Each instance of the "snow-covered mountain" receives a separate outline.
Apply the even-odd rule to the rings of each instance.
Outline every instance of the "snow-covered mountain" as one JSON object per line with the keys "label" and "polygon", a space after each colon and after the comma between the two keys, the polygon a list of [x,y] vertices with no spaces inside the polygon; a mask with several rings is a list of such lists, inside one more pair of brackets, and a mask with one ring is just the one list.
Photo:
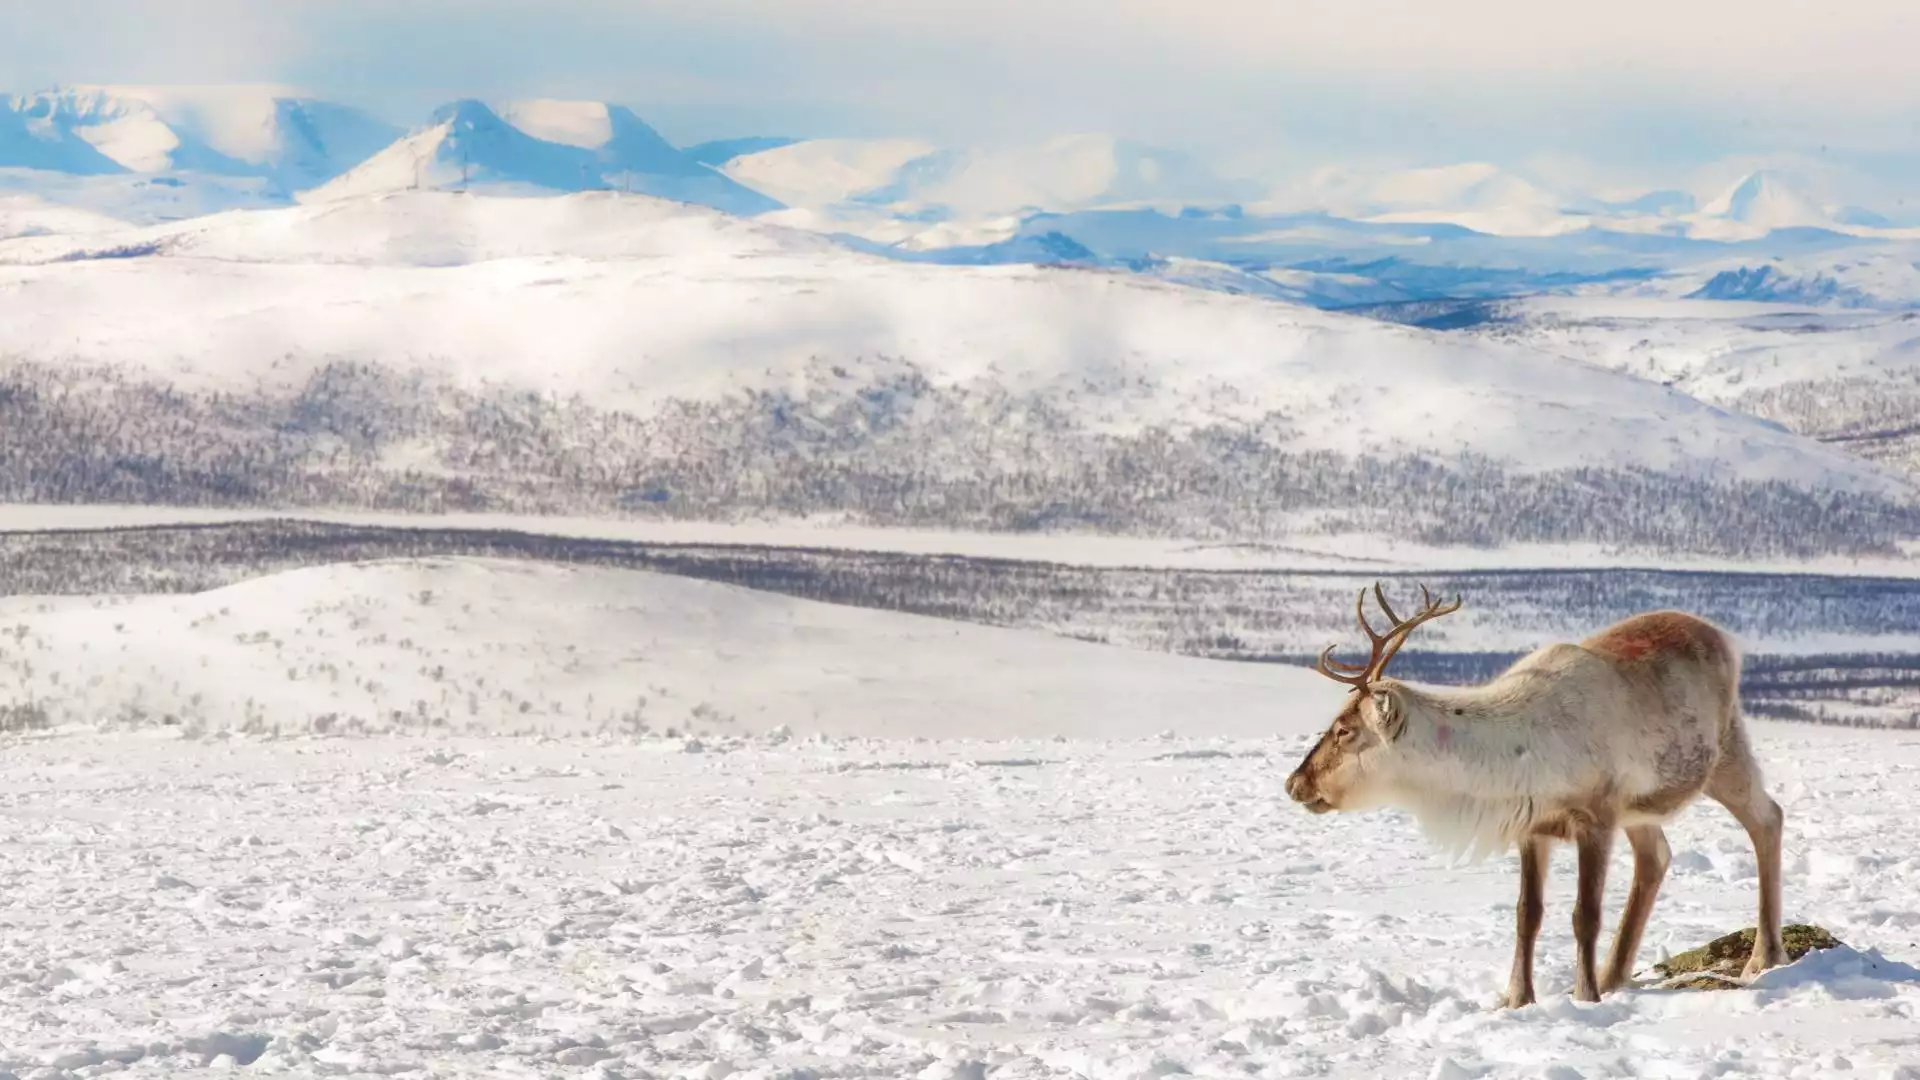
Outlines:
{"label": "snow-covered mountain", "polygon": [[425,188],[469,190],[500,194],[552,194],[607,189],[644,193],[751,215],[779,208],[778,203],[742,186],[670,145],[628,109],[601,103],[540,100],[515,103],[499,112],[477,100],[463,100],[439,108],[426,126],[407,135],[333,181],[303,196],[313,202]]}
{"label": "snow-covered mountain", "polygon": [[1901,250],[1871,252],[1867,254],[1810,259],[1781,258],[1705,266],[1674,278],[1678,281],[1706,279],[1684,296],[1689,299],[1740,300],[1801,306],[1909,310],[1920,309],[1920,253],[1911,247]]}
{"label": "snow-covered mountain", "polygon": [[75,174],[144,173],[199,173],[264,178],[291,192],[323,182],[356,164],[397,134],[390,126],[358,110],[272,87],[102,87],[69,88],[17,96],[0,103],[0,167],[28,168]]}
{"label": "snow-covered mountain", "polygon": [[1224,181],[1192,156],[1106,135],[1081,134],[1056,137],[1033,145],[945,149],[916,139],[809,140],[735,158],[725,164],[726,173],[789,205],[847,223],[882,217],[918,221],[978,221],[1049,211],[1068,211],[1093,207],[1218,205],[1246,196],[1250,189]]}
{"label": "snow-covered mountain", "polygon": [[1694,234],[1708,239],[1749,239],[1781,229],[1804,228],[1845,231],[1849,228],[1836,220],[1832,212],[1792,186],[1781,177],[1765,171],[1755,171],[1745,176],[1689,217]]}
{"label": "snow-covered mountain", "polygon": [[719,164],[729,176],[792,207],[819,210],[856,200],[894,185],[907,165],[938,152],[936,145],[919,139],[812,139],[752,150],[729,157]]}
{"label": "snow-covered mountain", "polygon": [[1300,182],[1280,189],[1261,205],[1263,209],[1285,211],[1318,211],[1349,219],[1387,223],[1452,224],[1490,235],[1523,237],[1560,235],[1589,227],[1590,216],[1568,212],[1569,200],[1547,192],[1519,176],[1488,163],[1476,162],[1381,173],[1335,168],[1318,169]]}
{"label": "snow-covered mountain", "polygon": [[[640,196],[600,193],[537,201],[424,192],[242,213],[101,237],[0,242],[0,292],[31,288],[35,304],[0,326],[0,354],[20,358],[26,384],[101,369],[153,408],[103,410],[194,432],[176,470],[83,473],[123,497],[288,498],[607,511],[623,501],[675,514],[840,513],[877,522],[1013,528],[1050,520],[1099,531],[1284,534],[1327,519],[1436,537],[1617,529],[1620,542],[1657,543],[1679,521],[1690,535],[1762,512],[1807,541],[1818,531],[1777,501],[1801,490],[1889,506],[1912,497],[1908,480],[1836,450],[1646,382],[1533,349],[1464,339],[1103,270],[923,265],[859,254],[805,233]],[[274,457],[230,462],[217,497],[184,462],[221,459],[233,420],[171,415],[215,394],[258,397],[236,416],[287,416]],[[88,420],[38,412],[8,418],[7,437],[35,446]],[[1599,470],[1579,490],[1613,509],[1549,505],[1515,516],[1517,502],[1565,497],[1558,473]],[[1657,484],[1669,516],[1644,520],[1621,504],[1642,483]],[[23,407],[81,408],[80,397],[12,396]],[[103,432],[72,452],[91,460],[115,445]],[[74,482],[64,466],[34,484]]]}

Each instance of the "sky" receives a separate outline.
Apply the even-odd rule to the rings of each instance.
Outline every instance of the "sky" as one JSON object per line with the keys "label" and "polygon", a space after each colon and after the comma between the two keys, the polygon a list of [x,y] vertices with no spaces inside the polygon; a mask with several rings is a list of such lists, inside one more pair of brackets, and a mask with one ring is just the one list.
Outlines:
{"label": "sky", "polygon": [[16,91],[60,83],[284,83],[412,125],[450,98],[583,97],[627,103],[678,143],[754,134],[809,136],[913,135],[948,143],[1020,142],[1063,132],[1101,131],[1198,152],[1230,171],[1334,162],[1413,165],[1482,160],[1623,182],[1691,174],[1733,158],[1911,176],[1920,159],[1920,66],[1910,62],[1920,23],[1913,0],[1627,0],[1571,5],[1525,0],[539,0],[0,0],[0,72]]}

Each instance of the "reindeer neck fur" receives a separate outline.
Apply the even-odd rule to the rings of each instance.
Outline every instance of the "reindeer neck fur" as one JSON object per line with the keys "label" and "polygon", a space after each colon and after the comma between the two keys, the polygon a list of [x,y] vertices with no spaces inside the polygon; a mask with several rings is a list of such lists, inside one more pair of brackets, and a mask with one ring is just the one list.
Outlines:
{"label": "reindeer neck fur", "polygon": [[1419,688],[1395,682],[1405,717],[1386,764],[1393,803],[1413,813],[1426,835],[1450,853],[1470,860],[1501,851],[1527,835],[1555,802],[1581,788],[1583,732],[1569,703],[1579,699],[1567,691],[1579,683],[1585,653],[1554,646],[1531,655],[1488,684],[1467,688]]}

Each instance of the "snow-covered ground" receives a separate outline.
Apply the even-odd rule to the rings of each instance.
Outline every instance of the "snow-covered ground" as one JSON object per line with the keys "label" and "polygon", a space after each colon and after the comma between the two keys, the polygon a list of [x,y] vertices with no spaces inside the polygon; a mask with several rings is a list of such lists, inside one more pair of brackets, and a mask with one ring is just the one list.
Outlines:
{"label": "snow-covered ground", "polygon": [[[1571,858],[1556,860],[1540,954],[1541,1003],[1516,1013],[1491,1009],[1509,957],[1515,867],[1509,858],[1450,870],[1397,814],[1313,818],[1287,803],[1278,786],[1322,714],[1277,692],[1267,739],[1003,742],[715,739],[700,748],[670,739],[461,737],[191,739],[171,730],[9,740],[0,768],[0,1071],[22,1077],[175,1076],[208,1064],[284,1075],[1059,1078],[1123,1080],[1164,1076],[1912,1078],[1920,995],[1920,866],[1907,837],[1920,744],[1912,736],[1759,726],[1760,751],[1788,817],[1787,918],[1827,925],[1852,947],[1772,973],[1753,989],[1709,994],[1639,989],[1587,1006],[1569,1001]],[[1724,812],[1705,804],[1671,828],[1674,866],[1653,916],[1642,964],[1751,922],[1756,880],[1744,837]],[[1628,868],[1615,862],[1607,912],[1617,918]],[[874,672],[889,664],[879,653],[849,659]]]}
{"label": "snow-covered ground", "polygon": [[[1312,817],[1286,801],[1279,784],[1339,702],[1341,687],[1301,669],[1184,659],[1019,632],[812,603],[655,574],[432,559],[304,570],[188,597],[14,598],[2,602],[0,757],[0,1076],[173,1075],[205,1065],[296,1075],[1059,1078],[1122,1080],[1170,1075],[1380,1077],[1911,1077],[1920,982],[1920,862],[1906,842],[1920,737],[1755,723],[1759,751],[1789,819],[1787,917],[1830,927],[1851,947],[1774,973],[1751,990],[1705,995],[1638,989],[1590,1007],[1569,1002],[1571,859],[1559,859],[1541,954],[1542,1003],[1514,1014],[1489,1008],[1507,965],[1514,880],[1509,859],[1449,869],[1400,814]],[[1673,827],[1674,869],[1655,913],[1643,964],[1749,922],[1755,865],[1733,820],[1707,804]],[[1608,900],[1617,913],[1628,873],[1621,856]]]}

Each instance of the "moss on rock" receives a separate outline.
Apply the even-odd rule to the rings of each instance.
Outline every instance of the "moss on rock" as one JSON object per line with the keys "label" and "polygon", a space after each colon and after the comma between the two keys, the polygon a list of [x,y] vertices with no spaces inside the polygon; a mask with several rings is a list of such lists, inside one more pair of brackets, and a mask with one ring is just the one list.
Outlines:
{"label": "moss on rock", "polygon": [[[1751,953],[1757,929],[1750,927],[1716,939],[1704,946],[1678,954],[1654,966],[1655,973],[1669,988],[1707,990],[1737,989],[1741,986],[1739,980]],[[1789,962],[1796,961],[1810,952],[1837,947],[1842,943],[1825,929],[1805,924],[1790,924],[1782,927],[1782,938]]]}

